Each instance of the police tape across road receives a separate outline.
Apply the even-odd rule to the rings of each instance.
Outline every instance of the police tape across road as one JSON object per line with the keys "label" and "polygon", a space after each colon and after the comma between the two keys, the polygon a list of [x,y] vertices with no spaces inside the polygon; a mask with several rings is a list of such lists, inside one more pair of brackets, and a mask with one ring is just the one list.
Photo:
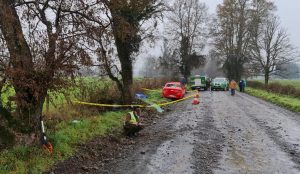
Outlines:
{"label": "police tape across road", "polygon": [[[152,105],[126,105],[110,104],[103,104],[93,103],[77,101],[73,101],[73,102],[78,104],[91,106],[104,107],[134,107],[149,108],[154,106]],[[186,100],[190,98],[193,98],[194,96],[195,95],[190,95],[190,96],[177,100],[164,103],[156,104],[159,106],[164,106],[169,105],[182,101]]]}

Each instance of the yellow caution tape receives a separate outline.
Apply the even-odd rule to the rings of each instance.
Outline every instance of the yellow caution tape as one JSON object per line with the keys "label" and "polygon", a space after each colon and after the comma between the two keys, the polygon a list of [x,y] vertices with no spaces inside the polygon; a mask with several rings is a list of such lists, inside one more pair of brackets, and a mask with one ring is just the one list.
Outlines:
{"label": "yellow caution tape", "polygon": [[192,95],[178,100],[173,101],[160,104],[157,105],[161,106],[165,106],[168,105],[179,102],[185,100],[189,99],[190,98],[194,97],[194,95]]}
{"label": "yellow caution tape", "polygon": [[[149,107],[153,107],[153,105],[124,105],[108,104],[104,104],[92,103],[86,102],[76,101],[72,101],[75,103],[83,105],[95,106],[102,107],[139,107],[144,108]],[[157,104],[157,105],[162,106],[170,105],[171,104],[186,100],[190,98],[194,97],[194,95],[192,95],[181,99],[169,102]]]}
{"label": "yellow caution tape", "polygon": [[[93,103],[77,101],[72,101],[75,103],[83,105],[95,106],[102,107],[140,107],[144,108],[149,107],[153,107],[153,105],[126,105],[110,104],[103,104]],[[157,104],[157,105],[162,106],[170,105],[171,104],[186,100],[195,96],[193,95],[195,94],[191,95],[187,97],[177,100],[169,102]],[[155,90],[144,88],[140,88],[147,91],[152,91],[161,92],[161,90]],[[197,91],[198,92],[196,89],[195,91],[191,91],[189,92],[193,92]]]}
{"label": "yellow caution tape", "polygon": [[104,104],[92,103],[86,102],[76,101],[72,101],[75,103],[85,105],[93,106],[106,107],[147,107],[144,105],[124,105],[108,104]]}

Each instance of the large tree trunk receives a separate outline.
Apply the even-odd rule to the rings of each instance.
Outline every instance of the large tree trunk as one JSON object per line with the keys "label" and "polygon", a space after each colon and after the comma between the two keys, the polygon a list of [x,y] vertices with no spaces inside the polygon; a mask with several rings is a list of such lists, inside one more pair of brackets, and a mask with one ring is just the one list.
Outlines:
{"label": "large tree trunk", "polygon": [[21,127],[20,131],[26,133],[39,132],[40,126],[40,117],[42,116],[43,106],[46,96],[46,92],[39,92],[35,91],[34,95],[30,92],[20,91],[20,89],[18,93],[27,94],[26,98],[22,97],[22,98],[17,100],[20,101],[21,99],[23,103],[19,104],[17,108],[18,115],[21,117],[20,122]]}
{"label": "large tree trunk", "polygon": [[36,130],[37,122],[37,115],[41,114],[42,109],[41,109],[44,98],[42,92],[39,91],[39,87],[36,83],[36,74],[34,70],[34,66],[32,57],[30,49],[25,39],[20,22],[19,17],[14,6],[14,1],[8,0],[0,0],[0,28],[2,32],[6,42],[8,50],[10,54],[10,60],[12,68],[7,71],[12,84],[15,90],[16,94],[16,99],[18,115],[17,119],[20,123],[20,131],[25,133],[29,133]]}
{"label": "large tree trunk", "polygon": [[[133,43],[136,42],[136,41],[138,33],[135,30],[134,26],[129,25],[133,25],[125,19],[118,11],[118,10],[113,9],[116,7],[112,7],[111,11],[112,15],[113,25],[112,23],[112,28],[119,59],[121,64],[122,87],[122,97],[123,103],[127,104],[131,104],[133,101],[133,68],[131,54],[136,51],[137,51],[135,47],[138,46]],[[128,31],[131,30],[133,31]]]}
{"label": "large tree trunk", "polygon": [[131,104],[133,100],[133,74],[132,61],[130,57],[130,56],[126,50],[126,46],[123,45],[125,44],[120,43],[118,44],[117,42],[117,46],[122,69],[122,74],[121,72],[123,87],[122,94],[123,102],[127,104]]}
{"label": "large tree trunk", "polygon": [[265,85],[268,85],[269,81],[270,76],[269,78],[270,75],[268,71],[265,71],[265,76],[264,74],[265,78],[264,76],[265,80]]}
{"label": "large tree trunk", "polygon": [[189,42],[189,38],[183,35],[180,37],[182,37],[180,43],[180,54],[182,61],[181,66],[180,64],[180,69],[182,74],[186,80],[188,79],[191,73],[190,67],[188,65],[189,62],[187,61],[191,61],[189,59],[190,53],[189,51],[190,47]]}

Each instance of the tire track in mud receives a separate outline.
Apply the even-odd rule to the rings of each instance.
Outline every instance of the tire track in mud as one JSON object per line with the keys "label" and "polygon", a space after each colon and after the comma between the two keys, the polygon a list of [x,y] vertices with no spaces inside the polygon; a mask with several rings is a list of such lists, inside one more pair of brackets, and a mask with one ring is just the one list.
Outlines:
{"label": "tire track in mud", "polygon": [[194,137],[193,132],[197,124],[195,112],[197,112],[198,108],[192,107],[191,100],[188,100],[177,104],[172,107],[172,111],[165,113],[165,116],[159,120],[155,124],[148,127],[142,131],[143,137],[137,137],[136,139],[135,150],[129,152],[131,154],[126,155],[124,159],[107,164],[105,168],[111,168],[109,173],[135,174],[146,173],[192,173],[193,171],[191,163],[191,155],[193,148]]}
{"label": "tire track in mud", "polygon": [[226,174],[230,173],[235,174],[250,174],[265,173],[269,174],[274,173],[300,173],[295,167],[295,164],[286,153],[281,150],[278,146],[259,125],[248,116],[249,111],[255,113],[258,107],[253,104],[251,110],[245,110],[245,107],[250,105],[245,100],[240,98],[239,95],[235,96],[231,96],[227,93],[215,92],[217,93],[213,93],[213,99],[212,108],[214,111],[212,115],[214,116],[216,126],[220,129],[225,137],[225,140],[222,153],[222,157],[220,158],[219,165],[213,172],[217,174]]}
{"label": "tire track in mud", "polygon": [[193,163],[195,168],[195,173],[208,174],[212,174],[214,169],[217,168],[219,160],[220,159],[224,141],[224,137],[220,131],[215,125],[215,121],[213,117],[214,112],[211,107],[213,102],[212,93],[210,92],[206,92],[201,95],[202,102],[201,103],[201,112],[203,113],[197,116],[200,117],[200,121],[198,123],[197,131],[194,135],[199,139],[195,144],[193,155],[194,161]]}
{"label": "tire track in mud", "polygon": [[[223,137],[219,130],[215,127],[214,120],[212,116],[211,99],[211,92],[203,92],[201,95],[201,101],[200,105],[192,105],[190,99],[174,106],[174,110],[170,112],[157,124],[150,127],[143,132],[148,135],[151,141],[139,142],[137,145],[137,151],[133,153],[122,162],[118,164],[118,167],[111,170],[111,173],[146,173],[165,174],[198,173],[211,174],[218,165],[218,159],[221,157]],[[165,138],[159,136],[164,134]],[[140,152],[144,152],[144,154],[140,154]]]}
{"label": "tire track in mud", "polygon": [[[289,120],[289,116],[294,116],[298,114],[294,113],[293,113],[277,106],[270,103],[265,102],[260,99],[253,100],[253,98],[249,96],[245,96],[240,94],[238,100],[236,101],[237,103],[244,102],[249,102],[246,104],[242,105],[242,107],[249,118],[253,120],[262,130],[264,130],[269,137],[271,139],[278,145],[283,152],[286,152],[291,159],[296,165],[297,169],[300,169],[300,157],[299,144],[291,143],[285,140],[283,136],[279,133],[277,132],[281,129],[282,131],[281,122],[279,125],[272,123],[273,127],[269,125],[267,120],[262,120],[258,118],[257,117],[258,107],[254,110],[248,106],[254,106],[252,105],[259,106],[265,106],[265,108],[271,109],[277,111],[279,115],[280,114],[282,114],[287,117],[285,118]],[[273,115],[271,116],[275,116],[277,115]]]}
{"label": "tire track in mud", "polygon": [[[299,167],[300,157],[300,147],[293,144],[293,142],[300,143],[300,137],[291,134],[292,131],[300,129],[300,118],[298,113],[293,117],[289,116],[286,111],[255,98],[239,93],[233,97],[225,92],[207,92],[200,93],[200,105],[192,105],[190,100],[175,104],[170,107],[171,111],[167,112],[162,115],[152,115],[153,119],[149,119],[149,125],[142,131],[140,136],[130,139],[122,138],[114,142],[109,139],[102,146],[96,147],[100,144],[101,139],[87,146],[85,151],[81,151],[74,159],[59,167],[63,170],[58,170],[54,173],[73,173],[67,168],[72,168],[75,173],[91,173],[144,174],[151,173],[160,174],[193,173],[210,174],[214,173],[221,174],[238,174],[243,173],[247,174],[268,173],[300,173],[295,167]],[[78,161],[79,157],[88,155],[95,151],[98,155],[91,155],[89,158]],[[113,154],[102,157],[102,153],[106,152],[106,148],[111,149]],[[289,129],[290,126],[298,129]],[[72,167],[75,161],[77,166]],[[266,113],[268,116],[261,116]],[[107,161],[106,158],[112,158]],[[116,146],[111,148],[108,146]],[[284,128],[278,128],[280,126]]]}

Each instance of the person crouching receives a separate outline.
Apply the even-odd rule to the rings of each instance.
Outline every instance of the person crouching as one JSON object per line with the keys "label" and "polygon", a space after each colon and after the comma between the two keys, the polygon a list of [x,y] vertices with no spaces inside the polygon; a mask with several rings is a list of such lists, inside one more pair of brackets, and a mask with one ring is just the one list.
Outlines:
{"label": "person crouching", "polygon": [[133,111],[127,113],[124,124],[124,131],[125,135],[130,137],[134,136],[145,127],[141,123],[141,118],[140,120],[141,112],[140,108],[133,108]]}

